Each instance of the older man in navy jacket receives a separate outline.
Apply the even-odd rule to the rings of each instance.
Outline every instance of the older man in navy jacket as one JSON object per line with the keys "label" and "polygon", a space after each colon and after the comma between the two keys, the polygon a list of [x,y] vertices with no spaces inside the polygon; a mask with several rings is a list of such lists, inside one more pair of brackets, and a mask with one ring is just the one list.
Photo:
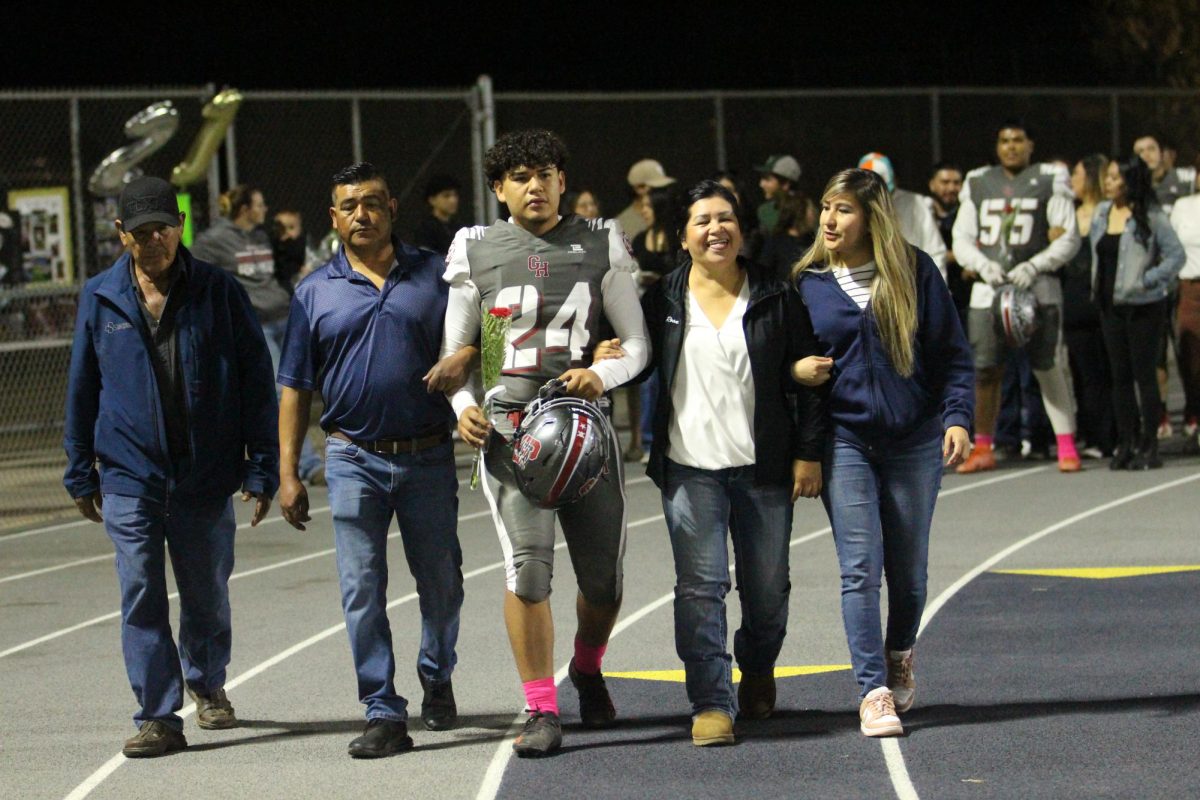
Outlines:
{"label": "older man in navy jacket", "polygon": [[[124,745],[128,757],[156,756],[187,747],[179,715],[185,688],[195,702],[201,728],[232,728],[238,723],[223,689],[232,642],[227,582],[232,570],[235,523],[230,495],[241,488],[243,501],[257,498],[251,525],[261,521],[278,486],[277,404],[270,355],[247,295],[230,274],[194,258],[180,243],[181,215],[171,186],[161,179],[144,177],[127,184],[119,200],[121,218],[115,224],[127,251],[112,267],[88,281],[81,294],[71,361],[64,444],[69,460],[63,482],[84,517],[104,524],[114,544],[122,599],[122,643],[127,672],[140,708],[133,718],[140,731]],[[179,591],[181,611],[178,650],[170,630],[164,551],[169,551]]]}

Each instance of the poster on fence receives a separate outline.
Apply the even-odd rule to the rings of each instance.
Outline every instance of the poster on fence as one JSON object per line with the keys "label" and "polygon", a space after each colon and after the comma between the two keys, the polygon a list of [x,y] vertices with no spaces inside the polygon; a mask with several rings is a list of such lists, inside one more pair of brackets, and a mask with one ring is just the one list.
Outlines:
{"label": "poster on fence", "polygon": [[8,207],[20,213],[21,226],[22,265],[25,281],[30,283],[47,282],[70,284],[74,278],[70,215],[69,190],[65,187],[45,187],[13,190],[7,194]]}

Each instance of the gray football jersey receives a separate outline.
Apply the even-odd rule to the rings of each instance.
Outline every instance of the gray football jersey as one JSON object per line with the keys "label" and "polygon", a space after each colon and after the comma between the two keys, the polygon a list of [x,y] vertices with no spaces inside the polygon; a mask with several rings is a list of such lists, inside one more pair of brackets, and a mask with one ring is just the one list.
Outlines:
{"label": "gray football jersey", "polygon": [[521,405],[536,396],[539,386],[569,369],[591,365],[593,351],[600,338],[600,322],[603,310],[602,282],[611,268],[630,272],[636,266],[620,228],[608,225],[605,220],[587,220],[571,215],[541,238],[508,221],[461,231],[448,257],[449,274],[465,267],[480,294],[483,312],[498,306],[513,310],[502,380],[506,389],[502,405]]}
{"label": "gray football jersey", "polygon": [[1033,164],[1012,178],[1001,166],[984,167],[971,171],[967,177],[970,195],[978,214],[978,247],[987,258],[1000,264],[1007,270],[1047,248],[1050,243],[1048,235],[1047,203],[1054,194],[1058,170],[1050,164]]}
{"label": "gray football jersey", "polygon": [[1194,194],[1197,172],[1195,168],[1189,167],[1181,167],[1168,170],[1161,181],[1155,184],[1154,188],[1158,201],[1164,212],[1169,215],[1174,204],[1179,198]]}

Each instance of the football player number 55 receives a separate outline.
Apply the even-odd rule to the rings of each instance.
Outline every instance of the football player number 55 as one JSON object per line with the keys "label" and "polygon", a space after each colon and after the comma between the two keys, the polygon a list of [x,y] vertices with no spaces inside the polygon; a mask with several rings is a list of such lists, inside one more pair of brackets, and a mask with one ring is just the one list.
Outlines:
{"label": "football player number 55", "polygon": [[997,244],[1007,225],[1011,224],[1008,234],[1007,245],[1014,246],[1028,244],[1032,236],[1034,225],[1034,215],[1038,206],[1038,198],[1016,198],[1010,201],[1003,198],[991,198],[982,201],[980,208],[981,229],[979,235],[980,245],[989,246]]}
{"label": "football player number 55", "polygon": [[569,350],[571,366],[582,365],[584,349],[589,340],[588,322],[593,298],[590,286],[585,282],[577,282],[549,322],[544,324],[542,317],[551,311],[543,307],[542,297],[535,285],[505,286],[497,293],[494,306],[513,308],[513,319],[510,331],[510,345],[503,369],[507,372],[535,371],[541,367],[541,354]]}

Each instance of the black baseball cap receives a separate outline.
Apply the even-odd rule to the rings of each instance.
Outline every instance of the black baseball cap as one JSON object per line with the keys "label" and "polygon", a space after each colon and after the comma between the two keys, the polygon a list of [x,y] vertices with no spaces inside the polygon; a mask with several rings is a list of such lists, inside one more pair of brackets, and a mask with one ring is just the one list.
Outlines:
{"label": "black baseball cap", "polygon": [[174,188],[166,181],[160,178],[145,176],[136,179],[127,184],[120,194],[119,203],[120,219],[124,230],[130,232],[147,223],[159,223],[175,227],[180,225],[178,204]]}

